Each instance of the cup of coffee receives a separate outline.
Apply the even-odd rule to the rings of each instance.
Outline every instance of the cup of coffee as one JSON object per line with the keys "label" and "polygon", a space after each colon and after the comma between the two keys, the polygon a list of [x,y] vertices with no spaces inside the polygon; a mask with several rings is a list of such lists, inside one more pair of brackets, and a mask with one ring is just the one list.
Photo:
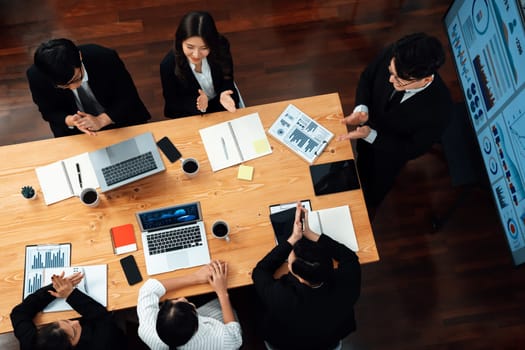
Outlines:
{"label": "cup of coffee", "polygon": [[90,207],[94,207],[98,206],[100,200],[97,192],[96,189],[92,188],[84,188],[81,192],[79,197],[80,197],[81,202],[85,205]]}
{"label": "cup of coffee", "polygon": [[230,241],[229,234],[229,228],[228,224],[224,221],[222,220],[218,220],[213,223],[212,228],[212,232],[213,236],[217,238],[226,240],[228,242]]}
{"label": "cup of coffee", "polygon": [[182,162],[182,167],[183,171],[188,177],[192,177],[196,176],[199,170],[199,165],[198,161],[194,158],[185,158]]}

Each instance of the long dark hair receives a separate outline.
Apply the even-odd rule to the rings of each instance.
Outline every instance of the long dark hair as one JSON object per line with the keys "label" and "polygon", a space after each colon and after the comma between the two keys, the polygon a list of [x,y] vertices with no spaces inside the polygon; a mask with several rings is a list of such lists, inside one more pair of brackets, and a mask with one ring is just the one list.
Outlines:
{"label": "long dark hair", "polygon": [[69,338],[67,334],[60,326],[58,322],[54,322],[43,327],[38,330],[36,339],[35,344],[36,349],[41,350],[72,350],[73,347]]}
{"label": "long dark hair", "polygon": [[156,329],[159,338],[172,349],[185,344],[191,339],[198,329],[198,317],[195,308],[192,304],[183,301],[175,302],[167,300],[161,304],[157,318]]}
{"label": "long dark hair", "polygon": [[184,79],[182,72],[188,65],[188,61],[183,52],[182,43],[188,38],[196,36],[201,37],[210,50],[207,60],[218,63],[225,69],[223,62],[225,53],[221,43],[224,38],[218,32],[213,18],[208,12],[202,11],[194,11],[188,13],[182,18],[175,34],[174,47],[175,63],[175,75],[180,79]]}

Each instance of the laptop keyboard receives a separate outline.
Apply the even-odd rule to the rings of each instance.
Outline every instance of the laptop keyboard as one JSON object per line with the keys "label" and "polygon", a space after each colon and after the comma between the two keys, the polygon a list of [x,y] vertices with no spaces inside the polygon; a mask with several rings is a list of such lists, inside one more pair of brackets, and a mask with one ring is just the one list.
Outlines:
{"label": "laptop keyboard", "polygon": [[177,228],[167,231],[147,235],[147,242],[150,256],[162,253],[203,245],[199,226],[195,225],[196,226],[183,227]]}
{"label": "laptop keyboard", "polygon": [[148,152],[126,160],[109,166],[101,169],[107,185],[109,186],[123,181],[129,179],[157,168],[155,161],[151,152]]}

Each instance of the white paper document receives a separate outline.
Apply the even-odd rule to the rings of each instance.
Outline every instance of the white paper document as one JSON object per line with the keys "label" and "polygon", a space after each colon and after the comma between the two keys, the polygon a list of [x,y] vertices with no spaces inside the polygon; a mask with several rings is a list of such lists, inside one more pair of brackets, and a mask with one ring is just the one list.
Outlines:
{"label": "white paper document", "polygon": [[267,132],[285,145],[298,155],[307,161],[311,164],[323,151],[334,135],[327,129],[304,113],[291,103],[281,114]]}
{"label": "white paper document", "polygon": [[199,130],[209,160],[213,171],[217,171],[246,161],[272,153],[272,151],[265,133],[258,113],[254,113],[249,115],[218,124]]}
{"label": "white paper document", "polygon": [[[51,276],[54,274],[59,275],[64,271],[66,277],[80,271],[84,276],[81,282],[77,286],[84,294],[88,295],[103,306],[107,306],[107,264],[102,264],[100,265],[95,265],[72,267],[58,268],[44,269],[43,286],[47,285],[51,283]],[[57,298],[45,307],[43,312],[52,312],[72,310],[72,307],[63,299]]]}
{"label": "white paper document", "polygon": [[62,244],[30,245],[26,246],[25,250],[24,287],[23,297],[26,297],[42,287],[44,278],[44,270],[47,268],[62,268],[70,266],[71,248],[71,243],[64,243]]}
{"label": "white paper document", "polygon": [[47,205],[75,196],[79,195],[82,189],[87,187],[98,188],[99,186],[95,173],[90,161],[88,153],[84,153],[79,155],[55,162],[45,166],[39,167],[35,169],[44,197],[44,200]]}
{"label": "white paper document", "polygon": [[358,245],[350,212],[349,205],[319,210],[310,212],[308,218],[308,223],[312,231],[320,234],[323,233],[342,244],[343,244],[355,252],[358,252]]}

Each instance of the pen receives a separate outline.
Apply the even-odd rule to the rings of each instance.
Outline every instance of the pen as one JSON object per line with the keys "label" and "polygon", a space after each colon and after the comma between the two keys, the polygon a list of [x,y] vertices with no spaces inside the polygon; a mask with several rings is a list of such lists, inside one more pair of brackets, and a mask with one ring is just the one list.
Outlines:
{"label": "pen", "polygon": [[82,178],[81,174],[80,167],[79,163],[76,163],[76,166],[78,177],[80,189],[82,189],[83,185],[82,182]]}
{"label": "pen", "polygon": [[226,146],[225,141],[223,137],[221,137],[222,146],[223,148],[226,159],[228,160],[229,158]]}

